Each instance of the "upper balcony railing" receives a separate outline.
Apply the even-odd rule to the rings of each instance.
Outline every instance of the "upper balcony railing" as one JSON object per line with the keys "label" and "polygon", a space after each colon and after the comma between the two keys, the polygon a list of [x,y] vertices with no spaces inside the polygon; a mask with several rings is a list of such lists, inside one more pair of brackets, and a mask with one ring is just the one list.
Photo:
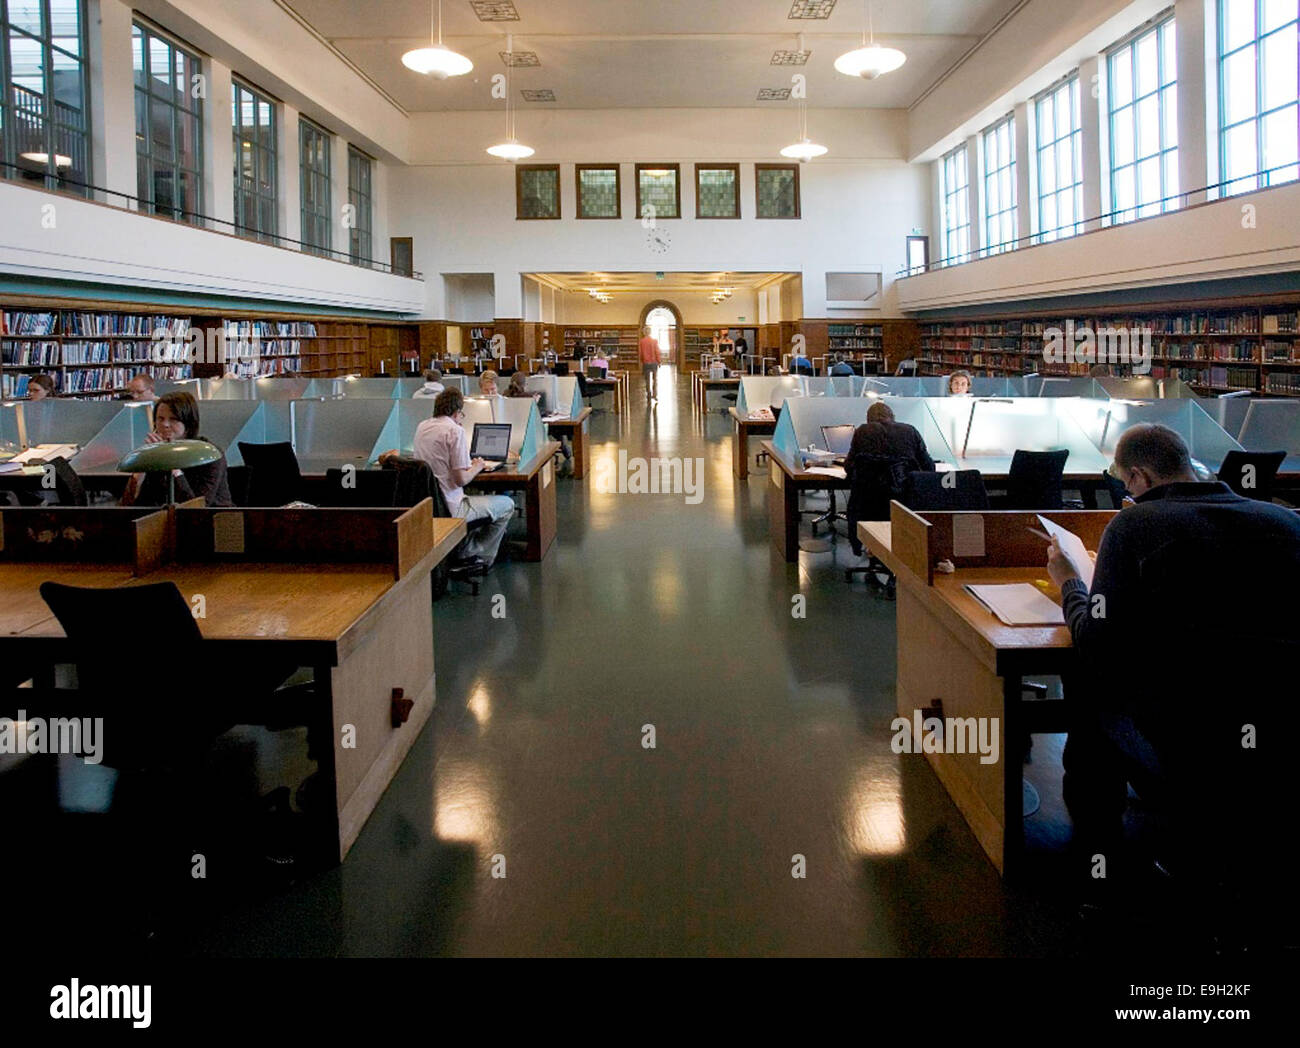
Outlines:
{"label": "upper balcony railing", "polygon": [[240,226],[233,222],[194,212],[166,203],[144,199],[61,175],[51,174],[44,165],[21,165],[0,160],[0,178],[51,192],[67,194],[125,211],[146,215],[258,242],[356,266],[423,281],[423,275],[418,271],[398,268],[387,262],[359,256],[348,251],[338,251],[280,235]]}
{"label": "upper balcony railing", "polygon": [[1300,167],[1293,163],[1223,181],[1212,185],[1190,190],[1139,205],[1113,210],[1097,216],[1075,220],[1052,229],[1039,231],[1031,235],[991,245],[987,245],[920,266],[904,267],[895,274],[902,278],[982,260],[1022,248],[1060,242],[1138,221],[1143,221],[1252,192],[1284,185],[1296,181]]}

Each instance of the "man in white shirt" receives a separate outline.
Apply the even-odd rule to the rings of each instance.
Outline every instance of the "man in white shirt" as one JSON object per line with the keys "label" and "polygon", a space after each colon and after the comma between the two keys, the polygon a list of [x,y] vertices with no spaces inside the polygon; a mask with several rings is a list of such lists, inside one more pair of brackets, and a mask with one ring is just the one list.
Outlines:
{"label": "man in white shirt", "polygon": [[451,514],[470,522],[490,517],[491,524],[471,534],[464,547],[465,557],[479,556],[489,568],[495,560],[509,522],[515,512],[514,500],[505,495],[465,495],[463,490],[485,467],[483,459],[470,459],[466,435],[462,424],[464,401],[463,395],[457,388],[443,390],[434,403],[434,417],[418,425],[414,441],[413,456],[428,464],[439,483]]}
{"label": "man in white shirt", "polygon": [[424,373],[425,385],[412,396],[416,398],[435,398],[441,394],[445,388],[441,381],[442,375],[439,369],[430,368]]}

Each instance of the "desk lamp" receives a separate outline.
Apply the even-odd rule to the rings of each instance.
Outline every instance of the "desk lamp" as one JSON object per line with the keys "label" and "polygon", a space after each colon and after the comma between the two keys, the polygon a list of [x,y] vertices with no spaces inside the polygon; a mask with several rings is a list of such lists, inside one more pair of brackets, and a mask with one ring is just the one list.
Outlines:
{"label": "desk lamp", "polygon": [[117,467],[120,471],[133,473],[140,472],[149,473],[166,472],[168,480],[168,505],[175,505],[173,470],[182,470],[218,462],[222,455],[220,449],[210,443],[200,440],[180,440],[147,444],[131,451],[119,462]]}

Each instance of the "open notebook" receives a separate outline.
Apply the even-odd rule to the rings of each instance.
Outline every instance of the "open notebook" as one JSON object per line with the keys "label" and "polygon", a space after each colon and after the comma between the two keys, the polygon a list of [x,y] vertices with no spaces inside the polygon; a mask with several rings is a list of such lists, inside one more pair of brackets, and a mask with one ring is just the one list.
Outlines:
{"label": "open notebook", "polygon": [[1008,584],[967,584],[965,588],[1004,624],[1012,626],[1064,625],[1063,609],[1030,583],[1012,583]]}

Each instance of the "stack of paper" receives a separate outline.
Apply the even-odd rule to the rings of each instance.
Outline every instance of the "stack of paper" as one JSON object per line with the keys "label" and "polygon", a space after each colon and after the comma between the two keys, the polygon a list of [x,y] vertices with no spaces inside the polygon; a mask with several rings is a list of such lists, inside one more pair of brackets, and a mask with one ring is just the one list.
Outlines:
{"label": "stack of paper", "polygon": [[1062,609],[1030,583],[966,585],[966,589],[1003,623],[1010,626],[1062,625],[1064,621]]}

